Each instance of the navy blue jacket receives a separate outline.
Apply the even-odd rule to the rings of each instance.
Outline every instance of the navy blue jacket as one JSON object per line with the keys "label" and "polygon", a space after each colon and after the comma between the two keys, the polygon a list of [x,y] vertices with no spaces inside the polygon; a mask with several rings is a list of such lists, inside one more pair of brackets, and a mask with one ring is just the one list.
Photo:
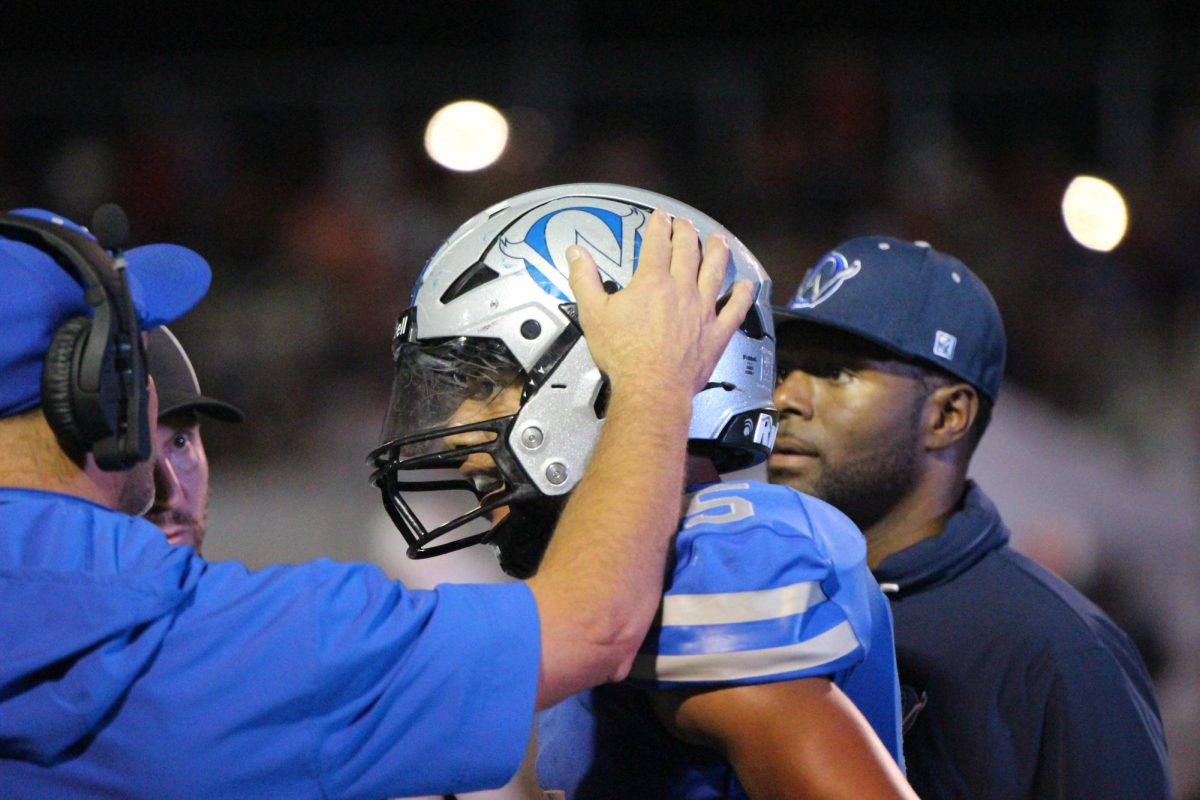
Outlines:
{"label": "navy blue jacket", "polygon": [[961,506],[950,518],[943,533],[887,557],[874,572],[881,585],[896,584],[892,599],[898,667],[905,701],[906,729],[904,746],[908,779],[922,798],[1138,798],[1144,800],[1170,797],[1164,732],[1148,674],[1132,642],[1104,613],[1064,581],[1010,548],[1009,535],[994,505],[974,483],[969,483]]}

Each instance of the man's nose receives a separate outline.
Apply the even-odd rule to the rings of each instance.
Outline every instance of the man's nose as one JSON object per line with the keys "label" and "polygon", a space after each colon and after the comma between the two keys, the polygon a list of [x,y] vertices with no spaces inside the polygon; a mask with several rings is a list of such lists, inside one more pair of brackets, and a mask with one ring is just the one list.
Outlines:
{"label": "man's nose", "polygon": [[805,419],[811,419],[813,415],[812,400],[812,377],[801,370],[792,370],[777,384],[774,394],[774,401],[782,415],[798,415]]}
{"label": "man's nose", "polygon": [[155,487],[154,508],[172,508],[178,504],[182,496],[182,488],[174,469],[168,458],[156,458],[154,471]]}
{"label": "man's nose", "polygon": [[445,445],[450,448],[462,448],[489,443],[496,438],[496,434],[491,431],[485,430],[473,430],[460,432],[448,435],[443,438]]}

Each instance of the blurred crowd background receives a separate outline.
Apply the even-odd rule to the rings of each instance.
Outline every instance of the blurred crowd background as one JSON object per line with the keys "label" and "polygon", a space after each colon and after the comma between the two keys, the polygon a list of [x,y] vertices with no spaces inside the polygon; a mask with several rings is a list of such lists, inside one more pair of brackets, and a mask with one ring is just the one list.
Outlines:
{"label": "blurred crowd background", "polygon": [[[214,268],[214,287],[201,307],[175,326],[209,392],[246,410],[245,425],[205,427],[215,479],[209,554],[259,565],[318,556],[377,560],[399,575],[405,570],[367,478],[366,453],[375,443],[390,388],[389,333],[426,258],[457,225],[488,205],[524,190],[571,181],[611,181],[657,190],[703,209],[740,236],[773,275],[781,303],[810,264],[843,238],[873,233],[923,240],[962,259],[991,286],[1008,328],[1009,362],[996,422],[977,458],[976,473],[1011,522],[1017,544],[1080,586],[1134,635],[1160,688],[1180,798],[1200,795],[1200,278],[1200,25],[1187,2],[972,3],[883,10],[861,3],[748,6],[517,1],[484,5],[450,0],[387,12],[341,4],[323,9],[204,8],[48,17],[34,7],[7,10],[0,45],[0,205],[42,206],[86,223],[97,205],[115,199],[130,215],[135,243],[174,241],[203,252]],[[432,112],[463,97],[484,100],[503,110],[511,126],[508,147],[495,166],[473,173],[448,172],[425,155],[421,135]],[[1068,182],[1078,174],[1100,175],[1120,188],[1129,206],[1129,234],[1112,253],[1085,250],[1067,235],[1059,205]]]}

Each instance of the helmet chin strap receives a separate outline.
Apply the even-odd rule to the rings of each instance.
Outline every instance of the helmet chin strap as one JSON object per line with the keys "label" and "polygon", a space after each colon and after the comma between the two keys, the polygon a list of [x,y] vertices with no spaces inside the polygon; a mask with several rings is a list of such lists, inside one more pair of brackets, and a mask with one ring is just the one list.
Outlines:
{"label": "helmet chin strap", "polygon": [[566,500],[566,496],[540,497],[511,506],[510,513],[493,528],[490,534],[484,541],[496,547],[500,566],[505,573],[519,579],[528,578],[536,574]]}

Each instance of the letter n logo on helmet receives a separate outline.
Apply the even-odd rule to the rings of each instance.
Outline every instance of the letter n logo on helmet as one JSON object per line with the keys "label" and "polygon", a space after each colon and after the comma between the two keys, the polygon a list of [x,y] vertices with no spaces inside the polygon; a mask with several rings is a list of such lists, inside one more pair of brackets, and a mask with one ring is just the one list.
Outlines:
{"label": "letter n logo on helmet", "polygon": [[844,282],[858,274],[861,269],[861,262],[857,259],[850,263],[840,252],[832,251],[808,271],[798,289],[790,307],[794,309],[811,308],[816,306],[828,299],[839,289]]}
{"label": "letter n logo on helmet", "polygon": [[579,198],[565,198],[535,216],[531,214],[508,230],[499,243],[501,254],[521,262],[534,282],[547,293],[563,301],[567,301],[569,272],[564,253],[567,245],[578,244],[586,246],[596,259],[603,280],[612,280],[622,287],[628,284],[635,270],[641,242],[641,232],[648,215],[646,211],[628,204],[591,198],[592,205],[579,205]]}

